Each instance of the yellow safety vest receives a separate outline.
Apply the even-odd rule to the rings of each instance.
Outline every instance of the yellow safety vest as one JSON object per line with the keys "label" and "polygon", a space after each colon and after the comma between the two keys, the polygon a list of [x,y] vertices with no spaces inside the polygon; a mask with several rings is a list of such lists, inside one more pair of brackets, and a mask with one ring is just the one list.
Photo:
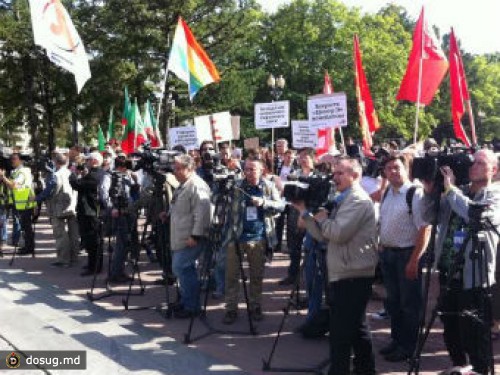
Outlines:
{"label": "yellow safety vest", "polygon": [[[22,188],[14,188],[12,193],[13,201],[16,210],[19,211],[31,209],[36,206],[36,201],[29,201],[29,197],[34,196],[34,193],[31,187],[24,187]],[[12,174],[12,178],[15,180],[19,173],[24,173],[26,172],[22,169],[16,171]]]}

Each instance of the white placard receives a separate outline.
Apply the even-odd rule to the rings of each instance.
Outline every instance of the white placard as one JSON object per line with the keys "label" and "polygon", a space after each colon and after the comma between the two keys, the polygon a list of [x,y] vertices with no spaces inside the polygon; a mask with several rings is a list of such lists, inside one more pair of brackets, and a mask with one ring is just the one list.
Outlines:
{"label": "white placard", "polygon": [[169,129],[169,138],[171,147],[178,145],[185,146],[186,150],[190,150],[195,149],[199,147],[197,134],[197,130],[195,126],[188,126],[184,127],[177,127]]}
{"label": "white placard", "polygon": [[266,103],[261,103],[255,104],[255,123],[256,129],[260,129],[283,128],[289,126],[289,101],[276,101],[278,102]]}
{"label": "white placard", "polygon": [[217,143],[230,141],[234,138],[233,134],[232,119],[230,112],[219,112],[211,115],[199,116],[194,118],[194,123],[197,130],[198,138],[200,141],[207,140],[212,140],[213,136],[216,139]]}
{"label": "white placard", "polygon": [[292,128],[292,144],[294,148],[300,148],[307,147],[316,148],[318,143],[318,137],[317,130],[310,128],[308,120],[291,120]]}
{"label": "white placard", "polygon": [[335,127],[343,127],[347,126],[347,105],[346,94],[342,92],[324,95],[319,95],[313,96],[308,99],[308,116],[311,129],[317,129]]}

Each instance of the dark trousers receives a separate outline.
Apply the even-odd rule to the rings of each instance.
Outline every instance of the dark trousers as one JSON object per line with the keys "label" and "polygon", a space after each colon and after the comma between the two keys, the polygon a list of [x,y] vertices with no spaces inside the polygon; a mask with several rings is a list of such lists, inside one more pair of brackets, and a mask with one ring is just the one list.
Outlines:
{"label": "dark trousers", "polygon": [[422,306],[421,275],[415,280],[410,280],[405,277],[405,270],[414,248],[398,249],[386,249],[380,255],[385,288],[387,292],[387,307],[391,320],[391,337],[409,356],[415,351]]}
{"label": "dark trousers", "polygon": [[278,243],[277,244],[276,249],[277,251],[281,251],[282,245],[283,235],[285,223],[285,219],[287,215],[289,206],[286,206],[285,211],[279,214],[275,220],[275,229]]}
{"label": "dark trousers", "polygon": [[26,210],[22,210],[18,211],[19,216],[20,220],[21,230],[24,232],[25,246],[26,251],[30,252],[34,251],[34,233],[32,223],[33,209]]}
{"label": "dark trousers", "polygon": [[366,309],[371,293],[373,278],[352,278],[329,283],[330,319],[330,366],[329,375],[350,375],[350,361],[351,353],[354,353],[354,374],[363,375],[375,374],[375,364],[372,346],[371,335],[366,323]]}
{"label": "dark trousers", "polygon": [[[444,328],[443,335],[444,341],[454,366],[465,366],[467,363],[467,354],[474,371],[485,375],[488,371],[490,356],[488,329],[487,328],[491,323],[491,306],[486,298],[484,290],[477,289],[463,290],[462,283],[460,280],[453,280],[448,289],[445,289],[446,281],[446,274],[440,273],[441,294],[440,301],[441,320]],[[472,315],[478,313],[478,317]]]}
{"label": "dark trousers", "polygon": [[79,228],[83,246],[86,250],[88,254],[88,261],[87,265],[89,270],[100,272],[102,268],[103,256],[102,249],[99,248],[100,237],[101,235],[99,219],[93,216],[79,215],[78,220]]}
{"label": "dark trousers", "polygon": [[288,207],[287,220],[287,244],[288,252],[290,259],[290,264],[288,268],[288,275],[290,278],[295,279],[299,276],[300,268],[300,263],[302,256],[302,246],[305,234],[305,230],[297,228],[298,219],[300,214],[299,211],[292,207]]}

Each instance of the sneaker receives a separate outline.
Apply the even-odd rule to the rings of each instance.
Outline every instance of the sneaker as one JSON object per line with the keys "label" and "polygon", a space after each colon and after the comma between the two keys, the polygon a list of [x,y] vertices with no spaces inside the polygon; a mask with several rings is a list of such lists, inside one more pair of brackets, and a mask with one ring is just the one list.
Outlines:
{"label": "sneaker", "polygon": [[455,366],[443,371],[438,374],[441,375],[462,375],[469,374],[471,373],[473,368],[471,367],[473,366],[469,365],[467,366]]}
{"label": "sneaker", "polygon": [[251,312],[251,318],[255,321],[262,321],[264,317],[260,306],[256,306]]}
{"label": "sneaker", "polygon": [[381,349],[379,350],[379,354],[384,355],[384,356],[389,354],[398,349],[398,345],[395,341],[391,341],[391,343],[390,343]]}
{"label": "sneaker", "polygon": [[238,314],[236,310],[227,310],[223,319],[223,324],[230,325],[234,323],[237,320]]}

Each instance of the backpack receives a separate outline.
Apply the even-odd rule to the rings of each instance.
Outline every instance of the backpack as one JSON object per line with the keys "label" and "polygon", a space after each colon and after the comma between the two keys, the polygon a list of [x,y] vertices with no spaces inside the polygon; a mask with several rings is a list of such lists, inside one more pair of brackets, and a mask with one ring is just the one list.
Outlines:
{"label": "backpack", "polygon": [[76,199],[75,195],[76,193],[71,186],[67,177],[68,176],[58,175],[56,173],[57,180],[57,184],[60,188],[55,190],[51,200],[53,202],[54,210],[54,215],[61,218],[75,215],[76,209]]}
{"label": "backpack", "polygon": [[[406,203],[408,207],[408,213],[411,217],[413,211],[412,206],[412,202],[417,186],[412,186],[407,190],[406,197]],[[387,196],[389,191],[389,188],[387,188],[384,193],[382,199],[380,203],[382,204]]]}

